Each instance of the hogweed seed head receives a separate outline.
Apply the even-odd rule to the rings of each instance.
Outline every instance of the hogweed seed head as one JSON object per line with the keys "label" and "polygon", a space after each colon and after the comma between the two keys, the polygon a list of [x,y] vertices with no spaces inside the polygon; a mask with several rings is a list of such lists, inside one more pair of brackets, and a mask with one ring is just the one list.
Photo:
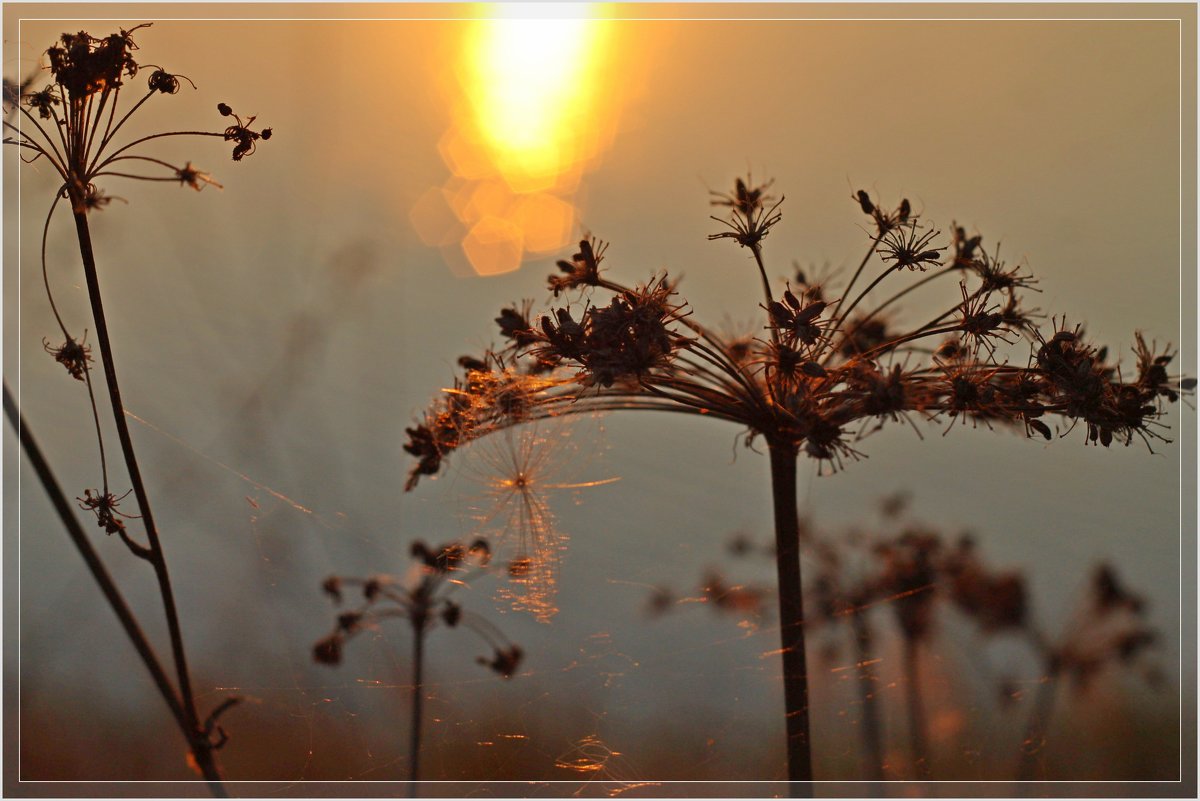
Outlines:
{"label": "hogweed seed head", "polygon": [[410,551],[415,563],[415,575],[409,581],[399,581],[389,576],[371,576],[366,578],[330,577],[323,582],[322,589],[336,604],[342,604],[347,587],[361,590],[362,601],[357,607],[337,613],[333,630],[314,644],[312,654],[316,663],[334,666],[341,664],[345,643],[363,631],[377,628],[385,621],[398,618],[406,620],[420,636],[439,624],[456,629],[460,624],[473,630],[493,649],[495,655],[491,661],[481,658],[480,663],[491,667],[506,678],[512,675],[523,654],[519,647],[507,641],[496,628],[477,616],[467,612],[450,597],[454,590],[467,584],[475,574],[487,567],[491,558],[491,548],[485,539],[477,539],[469,543],[452,542],[433,548],[420,541],[413,541]]}
{"label": "hogweed seed head", "polygon": [[[916,429],[921,419],[945,422],[947,434],[957,421],[1010,428],[1040,439],[1083,422],[1088,444],[1157,439],[1163,405],[1194,389],[1195,381],[1167,372],[1173,354],[1138,337],[1136,377],[1124,378],[1105,350],[1087,344],[1082,330],[1053,317],[1053,332],[1042,335],[1022,297],[1036,282],[1022,267],[1010,267],[982,249],[982,238],[954,225],[952,246],[937,244],[938,231],[923,227],[907,201],[887,213],[863,191],[854,200],[877,224],[868,255],[850,281],[835,291],[808,280],[802,270],[780,295],[772,290],[761,259],[761,240],[780,220],[777,201],[749,179],[739,180],[729,194],[715,194],[713,204],[730,210],[729,231],[709,238],[732,238],[754,251],[767,296],[761,308],[768,336],[724,335],[696,321],[674,285],[662,274],[641,285],[626,286],[599,270],[604,248],[596,239],[582,239],[579,250],[550,280],[551,291],[581,290],[579,301],[535,313],[530,302],[503,308],[496,320],[506,343],[469,368],[408,431],[406,450],[416,458],[405,488],[412,489],[423,475],[436,475],[456,449],[510,427],[560,416],[624,410],[669,411],[723,420],[744,427],[747,445],[762,435],[772,447],[806,455],[834,472],[862,455],[857,443],[887,424],[901,421]],[[918,327],[901,320],[896,301],[947,276],[961,284],[938,317]],[[1012,363],[1004,351],[1022,337],[1029,341],[1030,355],[1025,364]],[[874,258],[877,272],[865,289],[855,286]],[[902,283],[908,272],[924,273],[913,283]]]}

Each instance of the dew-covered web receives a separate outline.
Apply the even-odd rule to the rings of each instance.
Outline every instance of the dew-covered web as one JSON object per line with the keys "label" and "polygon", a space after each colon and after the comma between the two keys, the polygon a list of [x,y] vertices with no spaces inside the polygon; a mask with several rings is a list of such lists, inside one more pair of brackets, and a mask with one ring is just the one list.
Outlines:
{"label": "dew-covered web", "polygon": [[[495,314],[513,297],[538,292],[553,264],[537,263],[497,282],[459,280],[394,229],[411,199],[355,161],[349,190],[342,172],[283,149],[311,114],[276,123],[287,169],[266,162],[220,173],[227,190],[182,199],[133,188],[129,206],[98,217],[95,243],[111,278],[127,409],[161,524],[202,711],[239,696],[221,721],[230,738],[219,760],[239,795],[399,795],[409,780],[414,653],[412,625],[402,616],[372,619],[344,641],[336,665],[318,662],[313,650],[364,597],[365,585],[342,581],[340,606],[323,583],[388,575],[400,590],[422,581],[418,540],[434,555],[447,543],[489,541],[490,565],[448,577],[439,591],[463,615],[449,626],[444,604],[424,645],[420,758],[423,795],[767,795],[784,793],[783,693],[767,464],[728,423],[645,413],[552,420],[505,430],[454,452],[444,472],[405,494],[404,429],[437,389],[448,385],[462,351],[478,356],[493,338]],[[1154,460],[1134,448],[1082,449],[1082,431],[1045,446],[1012,436],[915,419],[926,440],[895,424],[863,445],[870,458],[825,477],[806,463],[801,486],[813,747],[819,780],[1170,779],[1178,763],[1179,650],[1174,451]],[[22,472],[22,770],[29,779],[189,779],[182,742],[27,473]],[[36,282],[23,280],[19,295],[23,399],[30,421],[73,494],[96,481],[84,402],[38,343],[53,323]],[[694,206],[670,205],[699,247],[672,255],[697,316],[763,336],[754,265],[703,250],[704,192]],[[155,586],[119,543],[91,531],[161,653],[167,651]],[[83,320],[87,309],[66,227],[50,229],[49,274],[67,314]],[[608,258],[627,280],[643,278],[630,264],[661,257],[657,242],[615,230]],[[824,213],[790,193],[772,264],[782,270],[788,224]],[[280,89],[271,110],[310,108],[311,87]],[[53,186],[34,171],[20,197],[40,209]],[[847,794],[908,793],[912,786],[845,784]],[[308,73],[312,66],[295,53],[277,64],[282,72]],[[24,244],[21,275],[39,277],[37,254]],[[240,93],[269,98],[274,72]],[[42,218],[21,211],[22,231],[36,238]],[[846,253],[861,249],[862,232],[847,224]],[[935,571],[921,565],[930,537],[938,549]],[[831,222],[857,211],[839,194]],[[270,217],[251,216],[244,205],[278,208]],[[744,267],[745,288],[725,277]],[[395,147],[392,135],[363,152]],[[105,721],[103,738],[84,721]],[[904,313],[926,311],[914,297]]]}

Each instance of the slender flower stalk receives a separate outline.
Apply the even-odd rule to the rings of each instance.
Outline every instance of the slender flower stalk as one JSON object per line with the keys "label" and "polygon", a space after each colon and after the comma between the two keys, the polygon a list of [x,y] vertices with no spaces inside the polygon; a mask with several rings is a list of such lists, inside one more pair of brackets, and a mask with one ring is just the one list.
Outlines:
{"label": "slender flower stalk", "polygon": [[[82,32],[65,34],[47,52],[51,82],[37,91],[32,80],[6,94],[6,103],[21,114],[17,125],[5,120],[5,143],[22,149],[24,162],[46,161],[61,180],[43,228],[42,265],[48,300],[66,342],[60,347],[45,346],[74,378],[86,382],[100,455],[102,486],[77,498],[80,507],[95,514],[97,525],[110,534],[117,533],[132,554],[150,563],[157,581],[166,622],[192,764],[217,794],[225,794],[214,753],[226,740],[215,719],[232,704],[223,704],[202,720],[197,709],[175,597],[163,547],[125,415],[89,223],[90,213],[105,209],[114,199],[96,184],[102,178],[180,183],[198,190],[216,183],[189,163],[180,167],[146,152],[145,145],[165,137],[215,137],[234,143],[233,158],[236,162],[253,152],[258,142],[272,138],[272,129],[252,130],[253,116],[244,121],[221,103],[218,112],[237,121],[220,131],[183,130],[162,132],[128,138],[124,127],[140,109],[157,95],[176,95],[187,78],[153,65],[144,92],[121,114],[122,92],[140,72],[133,34],[148,24],[100,38]],[[50,220],[60,200],[67,200],[73,218],[109,402],[131,490],[118,497],[112,490],[91,375],[91,349],[73,336],[55,304],[45,265],[45,242]],[[146,542],[138,542],[127,530],[124,520],[141,519]],[[132,492],[139,514],[124,513],[118,505]]]}
{"label": "slender flower stalk", "polygon": [[[1082,422],[1088,444],[1160,440],[1162,404],[1196,385],[1166,372],[1172,351],[1140,346],[1136,374],[1128,378],[1085,338],[1081,328],[1056,319],[1053,332],[1041,334],[1020,295],[1032,280],[982,252],[979,238],[962,236],[940,245],[938,232],[924,226],[907,201],[888,213],[861,191],[855,199],[874,224],[867,251],[851,281],[835,297],[829,288],[799,280],[781,291],[772,287],[763,258],[763,242],[781,219],[780,205],[747,179],[713,203],[729,209],[728,228],[710,238],[729,239],[752,251],[763,287],[766,336],[747,343],[727,340],[696,320],[665,273],[633,286],[614,281],[602,268],[607,249],[588,238],[548,281],[555,298],[577,292],[587,301],[557,306],[535,318],[528,303],[505,308],[496,320],[508,344],[464,365],[465,372],[408,431],[407,451],[417,459],[405,487],[411,491],[422,476],[437,474],[451,453],[470,442],[506,428],[549,417],[620,410],[667,411],[726,421],[742,427],[747,446],[762,436],[769,453],[775,531],[789,782],[793,795],[808,795],[813,781],[795,467],[800,454],[817,462],[819,473],[836,472],[862,456],[856,445],[887,424],[903,422],[921,434],[916,421],[944,421],[946,433],[957,423],[1009,427],[1052,440],[1051,420],[1063,434]],[[877,300],[877,291],[913,272],[923,289],[948,276],[960,284],[946,310],[920,327],[902,327],[883,310],[916,287],[910,283]],[[1008,363],[998,348],[1020,336],[1030,340],[1030,355],[1024,364]]]}
{"label": "slender flower stalk", "polygon": [[433,551],[421,541],[414,542],[410,550],[416,562],[416,578],[405,583],[384,575],[361,579],[332,576],[323,583],[324,592],[339,606],[344,602],[344,589],[353,588],[362,592],[363,604],[338,614],[334,630],[315,644],[312,656],[317,663],[333,666],[340,664],[345,643],[360,632],[377,628],[385,621],[396,618],[406,620],[411,628],[413,643],[410,694],[409,772],[409,797],[416,797],[419,789],[424,686],[425,645],[428,633],[439,624],[451,629],[461,626],[475,631],[494,651],[490,658],[480,657],[478,661],[507,679],[513,676],[523,657],[522,648],[508,641],[496,627],[477,614],[464,610],[450,595],[470,580],[470,571],[485,567],[491,560],[491,550],[486,540],[480,539],[467,546],[453,542]]}

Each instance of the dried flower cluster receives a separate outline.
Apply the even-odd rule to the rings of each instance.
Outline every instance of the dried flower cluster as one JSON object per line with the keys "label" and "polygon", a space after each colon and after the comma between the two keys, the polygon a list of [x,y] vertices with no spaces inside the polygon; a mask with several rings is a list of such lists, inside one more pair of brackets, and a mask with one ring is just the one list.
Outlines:
{"label": "dried flower cluster", "polygon": [[[578,301],[553,308],[535,319],[528,303],[503,309],[496,320],[507,346],[465,362],[466,374],[409,430],[406,450],[417,458],[406,488],[439,471],[446,456],[467,442],[506,427],[542,417],[617,409],[644,409],[706,415],[745,426],[748,441],[757,436],[789,444],[835,470],[860,455],[853,445],[888,422],[915,417],[1015,426],[1051,439],[1050,417],[1059,417],[1066,429],[1084,422],[1088,442],[1103,444],[1162,438],[1155,428],[1163,402],[1196,385],[1166,372],[1174,352],[1138,340],[1136,376],[1127,377],[1086,339],[1081,328],[1057,320],[1050,334],[1041,334],[1020,295],[1034,280],[981,249],[981,238],[957,228],[951,244],[933,245],[938,233],[925,229],[906,201],[893,213],[884,213],[861,191],[857,198],[875,223],[867,258],[840,297],[830,297],[831,288],[803,281],[765,300],[768,337],[735,344],[695,321],[665,274],[633,288],[618,284],[601,272],[605,248],[594,240],[582,240],[579,252],[547,282],[555,297],[575,288],[585,292]],[[893,302],[922,284],[943,276],[959,280],[959,301],[920,327],[904,327],[886,313]],[[751,189],[741,180],[734,192],[713,202],[730,207],[733,230],[757,231],[755,238],[740,243],[755,250],[778,219],[777,204],[764,210],[766,185]],[[917,285],[909,284],[867,311],[860,310],[870,291],[902,270],[928,271]],[[1032,342],[1027,364],[1010,364],[997,353],[996,344],[1019,336]],[[853,286],[873,255],[879,255],[883,268],[866,289],[853,295]],[[594,301],[596,291],[610,295],[604,304]]]}
{"label": "dried flower cluster", "polygon": [[[731,237],[754,253],[764,285],[765,337],[726,337],[698,323],[665,274],[633,287],[612,281],[603,269],[607,246],[591,238],[547,280],[556,299],[577,290],[580,296],[534,317],[531,301],[502,308],[496,322],[507,344],[482,356],[460,359],[465,371],[408,432],[407,451],[416,458],[405,488],[411,490],[423,475],[437,475],[450,452],[496,431],[541,418],[624,409],[668,411],[712,417],[744,426],[747,445],[758,436],[819,461],[823,473],[861,456],[857,442],[888,423],[918,419],[1010,426],[1051,440],[1056,417],[1060,434],[1083,422],[1088,443],[1162,439],[1156,428],[1164,404],[1196,384],[1166,372],[1174,353],[1138,338],[1136,375],[1126,376],[1086,339],[1081,328],[1057,319],[1050,334],[1041,334],[1021,294],[1035,282],[1020,266],[1010,266],[982,249],[982,238],[956,226],[951,241],[938,245],[938,232],[925,227],[906,201],[888,213],[861,191],[854,197],[873,225],[867,255],[840,294],[799,274],[778,296],[771,294],[760,243],[780,219],[779,204],[761,187],[739,179],[733,193],[717,196],[713,204],[730,209],[730,230],[713,238]],[[889,313],[894,302],[941,277],[958,281],[957,301],[923,326],[904,326]],[[1011,364],[997,348],[1022,336],[1031,343],[1025,363]],[[873,293],[884,281],[912,271],[925,274],[880,300]],[[881,264],[877,274],[862,291],[852,291],[875,255]]]}
{"label": "dried flower cluster", "polygon": [[339,606],[345,601],[345,591],[351,587],[361,594],[362,603],[338,614],[334,630],[313,647],[313,659],[320,664],[335,665],[340,663],[346,641],[361,632],[375,628],[386,619],[404,618],[420,637],[438,625],[455,628],[461,625],[475,631],[494,649],[491,657],[480,657],[478,661],[506,678],[511,678],[524,655],[520,647],[507,641],[496,628],[481,617],[464,609],[449,596],[454,589],[465,584],[472,571],[485,567],[491,561],[491,551],[487,542],[481,539],[469,544],[451,543],[434,550],[419,541],[413,543],[411,551],[415,564],[415,578],[408,581],[399,581],[388,576],[374,576],[364,579],[332,576],[323,583],[323,590]]}
{"label": "dried flower cluster", "polygon": [[[118,146],[118,134],[138,109],[155,95],[175,95],[187,78],[152,65],[145,92],[124,113],[120,113],[121,91],[142,69],[133,53],[138,49],[132,35],[147,24],[99,38],[82,31],[62,34],[60,42],[46,51],[52,81],[48,86],[34,91],[32,79],[19,86],[6,82],[6,104],[21,109],[25,124],[4,123],[12,135],[4,141],[32,152],[31,160],[46,158],[63,179],[62,192],[76,210],[102,208],[110,198],[95,186],[94,179],[105,176],[155,181],[177,181],[198,188],[208,179],[188,163],[181,167],[134,150],[142,144],[166,136],[215,136],[234,143],[233,159],[240,160],[254,151],[257,141],[271,139],[272,129],[252,130],[253,116],[244,121],[223,103],[217,106],[222,116],[233,116],[237,123],[219,131],[171,131],[141,136]],[[131,162],[139,166],[165,168],[167,175],[125,173],[122,164]]]}
{"label": "dried flower cluster", "polygon": [[[221,186],[189,162],[181,167],[142,152],[147,143],[169,136],[211,136],[234,142],[233,160],[240,160],[254,151],[257,141],[271,139],[272,129],[252,130],[253,116],[244,122],[223,103],[217,107],[222,116],[233,116],[237,123],[221,131],[170,131],[141,136],[122,142],[119,136],[134,114],[155,95],[175,95],[188,78],[151,64],[145,92],[123,112],[121,108],[122,90],[143,71],[135,56],[134,33],[151,25],[146,24],[98,38],[85,32],[65,33],[45,52],[51,82],[37,90],[41,70],[19,83],[5,81],[5,114],[18,110],[23,117],[18,123],[5,119],[4,126],[12,134],[3,141],[30,152],[29,162],[46,159],[62,179],[44,222],[41,253],[43,279],[49,302],[64,339],[60,346],[43,339],[43,347],[73,378],[86,383],[95,414],[91,376],[92,350],[85,337],[73,337],[56,304],[47,273],[46,240],[50,222],[60,201],[66,199],[77,216],[105,209],[115,198],[95,184],[103,177],[175,183],[199,190],[209,185]],[[99,525],[109,534],[118,533],[136,555],[146,558],[148,549],[129,538],[121,518],[137,517],[117,511],[118,497],[109,491],[103,441],[97,417],[96,431],[104,478],[103,487],[80,498],[81,507],[96,514]],[[126,171],[126,165],[167,171],[160,175]],[[91,259],[90,240],[86,245],[85,264]]]}

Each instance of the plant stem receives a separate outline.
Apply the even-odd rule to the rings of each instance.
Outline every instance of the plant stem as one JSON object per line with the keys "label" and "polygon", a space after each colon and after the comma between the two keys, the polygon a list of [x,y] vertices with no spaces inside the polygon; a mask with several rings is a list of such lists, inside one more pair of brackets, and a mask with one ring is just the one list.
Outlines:
{"label": "plant stem", "polygon": [[1031,781],[1035,779],[1034,773],[1039,761],[1038,757],[1043,750],[1047,727],[1052,712],[1057,686],[1057,668],[1050,667],[1044,680],[1039,686],[1022,744],[1022,751],[1017,773],[1018,782]]}
{"label": "plant stem", "polygon": [[419,763],[421,739],[423,696],[423,662],[424,642],[426,631],[424,616],[413,618],[414,642],[411,695],[411,708],[409,797],[416,798],[418,793]]}
{"label": "plant stem", "polygon": [[80,198],[76,197],[77,189],[70,188],[75,223],[97,337],[115,424],[124,459],[147,537],[150,552],[148,558],[153,567],[160,590],[183,709],[190,732],[189,743],[195,764],[207,780],[215,795],[224,796],[225,792],[209,739],[200,726],[190,680],[179,619],[166,561],[133,446],[120,393],[104,310],[86,211],[80,211]]}
{"label": "plant stem", "polygon": [[[67,532],[148,671],[190,746],[192,737],[191,727],[179,698],[159,659],[96,551],[92,546],[74,514],[72,507],[35,440],[24,417],[20,415],[7,384],[3,388],[3,404],[5,413],[10,423],[19,435],[22,447]],[[226,796],[220,777],[208,777],[210,791],[217,797]]]}
{"label": "plant stem", "polygon": [[770,441],[769,446],[775,524],[781,647],[786,717],[789,794],[793,797],[812,797],[812,767],[810,734],[808,680],[806,664],[803,604],[800,563],[799,522],[796,479],[797,469],[797,447],[788,441]]}
{"label": "plant stem", "polygon": [[[867,609],[858,609],[850,615],[855,640],[856,660],[859,667],[859,688],[862,710],[862,727],[865,756],[864,778],[877,782],[882,781],[884,763],[881,728],[877,700],[877,679],[871,665],[872,653],[871,633],[866,621]],[[876,785],[870,795],[877,797],[882,796],[882,786]]]}
{"label": "plant stem", "polygon": [[929,780],[932,776],[931,764],[928,753],[925,718],[920,695],[918,640],[907,635],[904,639],[904,655],[906,675],[906,696],[910,730],[910,739],[913,763],[917,778],[921,780]]}

